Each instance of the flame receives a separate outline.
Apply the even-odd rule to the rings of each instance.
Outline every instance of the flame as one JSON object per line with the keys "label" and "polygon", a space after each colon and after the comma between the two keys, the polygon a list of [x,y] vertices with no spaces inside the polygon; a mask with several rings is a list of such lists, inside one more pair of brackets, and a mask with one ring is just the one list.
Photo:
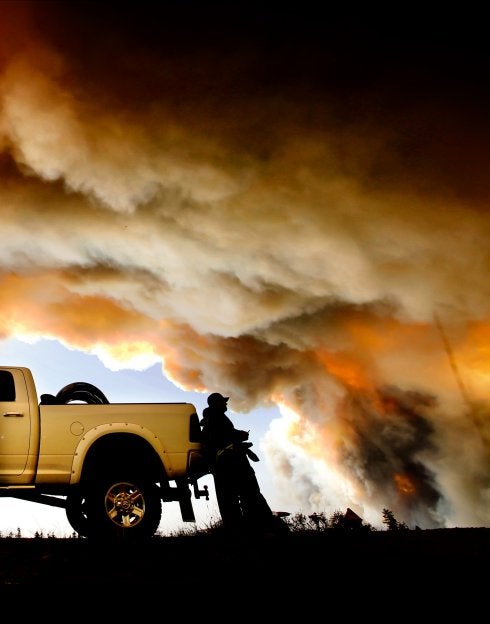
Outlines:
{"label": "flame", "polygon": [[416,493],[416,489],[414,484],[408,476],[404,474],[399,473],[394,475],[394,480],[397,488],[400,493],[407,496],[410,496]]}

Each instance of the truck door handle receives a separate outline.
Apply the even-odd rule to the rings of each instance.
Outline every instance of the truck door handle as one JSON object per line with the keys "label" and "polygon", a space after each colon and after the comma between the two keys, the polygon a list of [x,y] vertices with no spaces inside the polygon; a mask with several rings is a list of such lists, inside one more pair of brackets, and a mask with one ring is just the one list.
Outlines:
{"label": "truck door handle", "polygon": [[6,412],[2,415],[5,417],[23,417],[24,415],[24,413],[14,412]]}

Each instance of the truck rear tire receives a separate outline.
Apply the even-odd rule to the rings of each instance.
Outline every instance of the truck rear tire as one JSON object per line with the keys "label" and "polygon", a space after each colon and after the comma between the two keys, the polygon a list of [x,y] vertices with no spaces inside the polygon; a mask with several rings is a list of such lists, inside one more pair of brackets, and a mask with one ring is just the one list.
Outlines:
{"label": "truck rear tire", "polygon": [[156,484],[137,479],[107,479],[98,483],[89,495],[87,506],[88,513],[87,522],[87,530],[89,537],[134,541],[140,541],[152,537],[160,524],[162,510],[160,492]]}

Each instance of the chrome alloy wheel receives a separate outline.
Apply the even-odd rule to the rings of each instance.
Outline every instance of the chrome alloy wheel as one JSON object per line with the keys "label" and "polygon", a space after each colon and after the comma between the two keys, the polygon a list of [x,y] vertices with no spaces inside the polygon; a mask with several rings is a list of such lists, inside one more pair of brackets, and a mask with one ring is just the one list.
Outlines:
{"label": "chrome alloy wheel", "polygon": [[138,486],[128,482],[119,482],[110,486],[105,495],[105,507],[107,515],[113,523],[122,528],[129,528],[137,526],[141,521],[145,514],[145,500],[142,492]]}

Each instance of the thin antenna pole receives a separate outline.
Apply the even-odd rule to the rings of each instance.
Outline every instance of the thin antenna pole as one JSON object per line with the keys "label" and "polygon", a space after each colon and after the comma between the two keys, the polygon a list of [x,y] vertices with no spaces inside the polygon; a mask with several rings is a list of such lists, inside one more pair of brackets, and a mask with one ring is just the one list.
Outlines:
{"label": "thin antenna pole", "polygon": [[455,360],[454,354],[446,334],[441,323],[437,313],[434,313],[434,317],[435,323],[440,333],[446,352],[448,356],[449,362],[454,374],[457,383],[460,389],[463,398],[466,403],[471,407],[471,401],[468,394],[467,390],[461,378],[461,376]]}
{"label": "thin antenna pole", "polygon": [[434,317],[435,323],[439,331],[452,369],[461,392],[462,396],[468,407],[468,414],[479,435],[481,442],[486,453],[490,454],[490,440],[487,432],[484,427],[475,404],[471,400],[462,379],[450,344],[441,322],[436,313],[434,313]]}

